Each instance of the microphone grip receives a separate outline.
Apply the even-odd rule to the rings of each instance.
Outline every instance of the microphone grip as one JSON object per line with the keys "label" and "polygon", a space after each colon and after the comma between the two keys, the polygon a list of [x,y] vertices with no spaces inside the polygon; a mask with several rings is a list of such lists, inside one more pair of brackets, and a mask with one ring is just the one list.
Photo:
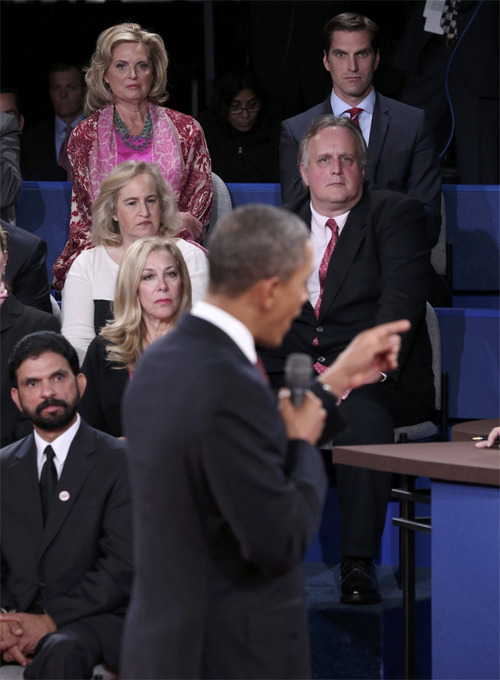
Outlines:
{"label": "microphone grip", "polygon": [[294,407],[299,407],[303,404],[306,394],[307,388],[303,387],[295,387],[290,389],[291,393],[291,397],[290,398],[292,403]]}

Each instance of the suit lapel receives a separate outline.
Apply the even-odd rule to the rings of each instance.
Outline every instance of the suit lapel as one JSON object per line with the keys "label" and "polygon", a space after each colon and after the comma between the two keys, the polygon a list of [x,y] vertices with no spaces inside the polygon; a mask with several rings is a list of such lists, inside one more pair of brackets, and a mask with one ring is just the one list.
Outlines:
{"label": "suit lapel", "polygon": [[367,217],[364,197],[350,212],[331,257],[328,268],[318,321],[322,321],[342,286],[366,234],[366,225]]}
{"label": "suit lapel", "polygon": [[46,550],[58,532],[72,508],[79,494],[95,464],[95,439],[90,428],[82,422],[72,442],[56,489],[56,493],[43,534],[40,555]]}
{"label": "suit lapel", "polygon": [[21,303],[13,295],[9,295],[0,309],[0,332],[3,332],[12,327],[18,320],[22,313],[23,308]]}
{"label": "suit lapel", "polygon": [[367,178],[373,183],[375,173],[381,154],[382,149],[389,125],[390,119],[390,112],[385,103],[385,99],[377,91],[370,132],[370,136],[368,148],[369,154],[369,158],[367,170]]}
{"label": "suit lapel", "polygon": [[15,489],[30,528],[36,540],[39,541],[43,528],[42,514],[36,456],[36,448],[33,435],[29,435],[22,449],[18,451],[11,465],[10,469]]}

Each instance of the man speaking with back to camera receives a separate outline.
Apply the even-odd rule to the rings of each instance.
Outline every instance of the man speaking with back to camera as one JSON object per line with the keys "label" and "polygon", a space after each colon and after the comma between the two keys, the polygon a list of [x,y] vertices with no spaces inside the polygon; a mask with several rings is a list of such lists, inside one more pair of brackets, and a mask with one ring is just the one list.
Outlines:
{"label": "man speaking with back to camera", "polygon": [[125,398],[124,410],[133,488],[136,574],[124,639],[120,677],[137,679],[194,678],[302,678],[310,676],[307,616],[301,570],[301,559],[320,521],[326,484],[323,462],[315,446],[329,412],[328,429],[338,431],[340,426],[335,407],[337,396],[396,365],[401,333],[410,328],[407,320],[374,328],[357,337],[330,369],[312,384],[301,407],[293,407],[288,396],[280,395],[281,418],[272,393],[258,367],[255,342],[276,348],[307,297],[306,282],[312,266],[308,230],[299,218],[275,207],[252,205],[235,210],[219,224],[210,242],[210,286],[207,294],[169,335],[153,344],[140,362]]}

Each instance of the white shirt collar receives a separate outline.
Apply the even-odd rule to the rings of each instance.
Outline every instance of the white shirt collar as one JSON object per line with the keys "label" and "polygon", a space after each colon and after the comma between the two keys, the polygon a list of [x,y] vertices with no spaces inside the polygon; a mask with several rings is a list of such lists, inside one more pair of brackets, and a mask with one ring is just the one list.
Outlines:
{"label": "white shirt collar", "polygon": [[76,422],[52,442],[46,441],[34,430],[34,438],[37,451],[37,459],[38,477],[40,478],[43,465],[46,459],[44,452],[46,447],[50,444],[55,454],[54,461],[59,479],[72,442],[81,424],[81,418],[77,413]]}
{"label": "white shirt collar", "polygon": [[253,365],[257,364],[257,357],[254,338],[247,327],[239,320],[227,312],[205,301],[202,300],[195,303],[190,313],[196,317],[201,318],[213,324],[229,336],[235,343]]}
{"label": "white shirt collar", "polygon": [[[55,115],[55,132],[56,136],[64,133],[64,137],[66,134],[66,130],[67,124],[59,116]],[[70,123],[70,126],[73,130],[85,117],[83,111],[75,120]]]}
{"label": "white shirt collar", "polygon": [[[332,88],[331,99],[331,105],[333,113],[336,117],[344,115],[347,110],[353,107],[345,102],[339,97],[335,93]],[[358,108],[362,108],[364,113],[365,112],[371,116],[373,114],[376,95],[373,86],[370,92],[357,106]]]}

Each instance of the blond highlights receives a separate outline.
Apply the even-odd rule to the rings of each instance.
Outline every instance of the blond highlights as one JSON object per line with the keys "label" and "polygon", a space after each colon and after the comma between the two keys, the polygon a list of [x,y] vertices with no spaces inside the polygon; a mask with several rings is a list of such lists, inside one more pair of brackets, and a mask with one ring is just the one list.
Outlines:
{"label": "blond highlights", "polygon": [[138,175],[149,175],[153,180],[158,197],[160,208],[160,224],[158,235],[166,237],[173,237],[179,232],[181,225],[174,194],[155,164],[138,161],[125,161],[115,167],[102,183],[99,195],[92,207],[92,216],[91,239],[93,244],[114,247],[121,245],[123,241],[118,222],[112,218],[116,211],[119,191]]}
{"label": "blond highlights", "polygon": [[146,31],[139,24],[131,23],[124,23],[108,28],[99,35],[94,52],[91,58],[90,65],[86,68],[85,79],[87,90],[84,109],[87,117],[115,100],[104,78],[105,74],[111,63],[113,49],[120,43],[126,42],[143,43],[147,49],[153,70],[153,78],[148,100],[154,104],[159,104],[168,98],[168,94],[166,93],[168,58],[163,40],[160,35]]}
{"label": "blond highlights", "polygon": [[120,365],[115,368],[134,367],[145,348],[146,329],[138,294],[139,286],[148,256],[154,251],[163,250],[169,253],[174,259],[181,282],[181,293],[178,307],[170,322],[173,327],[183,312],[191,308],[191,284],[189,274],[183,256],[173,240],[157,237],[146,237],[135,242],[126,251],[119,268],[115,289],[115,299],[113,305],[114,318],[99,332],[106,343],[107,360]]}

